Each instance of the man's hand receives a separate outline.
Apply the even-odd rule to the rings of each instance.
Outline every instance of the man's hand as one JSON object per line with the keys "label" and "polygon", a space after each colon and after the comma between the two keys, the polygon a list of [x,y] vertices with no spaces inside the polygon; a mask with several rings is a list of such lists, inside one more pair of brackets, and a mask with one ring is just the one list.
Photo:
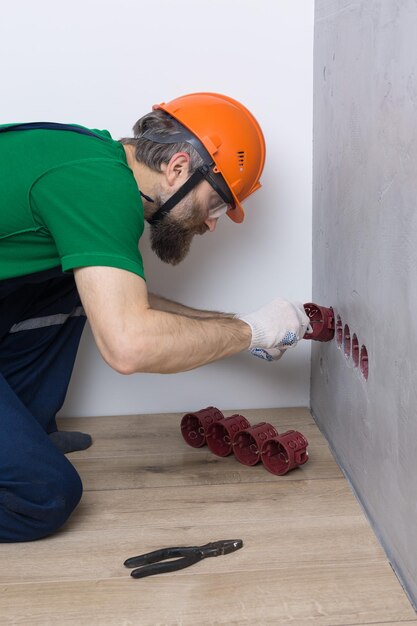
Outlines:
{"label": "man's hand", "polygon": [[277,298],[253,313],[237,317],[250,326],[252,333],[251,343],[248,349],[259,348],[266,350],[274,348],[286,349],[287,347],[294,346],[304,335],[310,323],[310,321],[301,303],[292,303],[286,300]]}

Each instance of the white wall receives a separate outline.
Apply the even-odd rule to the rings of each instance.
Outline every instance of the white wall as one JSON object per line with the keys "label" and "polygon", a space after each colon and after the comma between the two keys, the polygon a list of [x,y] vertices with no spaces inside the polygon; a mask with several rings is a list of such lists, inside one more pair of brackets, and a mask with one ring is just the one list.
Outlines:
{"label": "white wall", "polygon": [[[313,0],[154,0],[146,4],[133,0],[76,0],[64,5],[48,0],[10,2],[1,8],[0,37],[1,121],[50,120],[72,122],[110,130],[115,138],[128,134],[136,119],[150,110],[151,105],[192,91],[219,91],[244,102],[262,124],[267,143],[267,159],[262,181],[264,187],[246,202],[247,219],[239,226],[224,218],[215,233],[196,240],[188,259],[176,269],[162,265],[149,249],[146,240],[141,245],[150,290],[197,307],[231,311],[250,311],[278,295],[307,302],[311,297],[312,59],[313,35]],[[310,345],[305,342],[280,362],[271,365],[245,354],[190,372],[173,376],[139,375],[124,377],[110,370],[100,359],[88,328],[84,335],[69,391],[62,415],[77,415],[180,411],[213,404],[223,408],[240,408],[306,405],[309,400]]]}

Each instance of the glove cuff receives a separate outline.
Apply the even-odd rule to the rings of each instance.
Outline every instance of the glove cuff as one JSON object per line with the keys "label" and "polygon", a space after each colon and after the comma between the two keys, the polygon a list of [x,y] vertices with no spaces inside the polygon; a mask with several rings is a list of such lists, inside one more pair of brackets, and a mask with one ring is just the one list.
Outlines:
{"label": "glove cuff", "polygon": [[238,318],[243,321],[250,326],[252,333],[251,343],[248,349],[250,350],[255,347],[264,347],[266,348],[271,346],[266,345],[266,338],[265,333],[263,328],[261,328],[252,320],[251,315],[247,315]]}

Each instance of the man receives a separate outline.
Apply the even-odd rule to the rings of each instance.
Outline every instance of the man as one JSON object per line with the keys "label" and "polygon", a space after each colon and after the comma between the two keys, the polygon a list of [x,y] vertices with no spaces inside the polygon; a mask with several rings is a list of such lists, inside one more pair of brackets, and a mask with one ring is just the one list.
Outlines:
{"label": "man", "polygon": [[213,231],[223,212],[236,222],[243,221],[242,201],[259,187],[265,151],[262,133],[255,119],[243,105],[223,95],[191,94],[157,106],[134,125],[134,137],[114,142],[108,132],[57,124],[20,124],[0,127],[0,414],[0,542],[26,541],[46,536],[61,527],[80,500],[82,489],[80,478],[63,453],[88,447],[92,439],[83,433],[58,433],[55,418],[64,400],[84,323],[88,317],[98,349],[106,362],[119,373],[149,372],[172,373],[191,369],[248,349],[268,359],[277,358],[304,335],[308,322],[302,306],[278,299],[256,312],[243,317],[191,309],[148,293],[138,243],[146,221],[150,224],[152,248],[163,261],[176,264],[186,256],[194,235]]}

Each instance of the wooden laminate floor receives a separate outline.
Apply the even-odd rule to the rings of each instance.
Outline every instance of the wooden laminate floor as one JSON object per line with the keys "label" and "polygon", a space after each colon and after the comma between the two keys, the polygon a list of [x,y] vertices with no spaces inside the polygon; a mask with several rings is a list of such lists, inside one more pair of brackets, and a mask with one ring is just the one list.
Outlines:
{"label": "wooden laminate floor", "polygon": [[[83,479],[85,491],[81,503],[64,528],[54,536],[33,543],[0,545],[0,623],[39,626],[220,626],[334,626],[338,625],[417,626],[417,618],[349,487],[307,409],[247,410],[241,412],[253,423],[270,420],[280,432],[292,428],[302,431],[309,441],[310,462],[283,477],[273,476],[261,466],[245,467],[232,458],[217,458],[205,448],[193,450],[182,441],[179,425],[182,414],[172,414],[63,419],[60,423],[61,429],[90,431],[95,443],[89,450],[68,455]],[[225,538],[242,538],[245,546],[236,553],[204,560],[180,572],[133,580],[122,563],[126,558],[162,547],[177,545],[196,545]]]}

